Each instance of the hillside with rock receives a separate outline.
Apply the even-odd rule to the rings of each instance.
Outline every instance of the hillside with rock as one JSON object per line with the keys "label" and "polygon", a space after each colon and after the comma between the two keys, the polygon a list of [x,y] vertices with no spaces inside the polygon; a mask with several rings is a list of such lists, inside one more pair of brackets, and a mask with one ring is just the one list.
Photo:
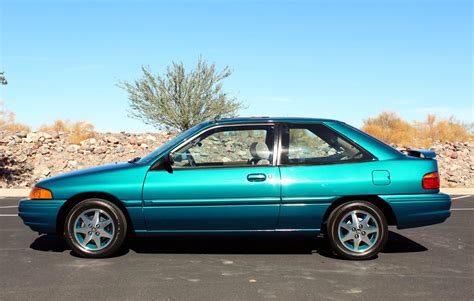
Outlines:
{"label": "hillside with rock", "polygon": [[[86,139],[77,144],[71,143],[66,133],[38,132],[0,132],[0,188],[21,188],[30,187],[40,180],[57,174],[82,168],[129,160],[135,157],[141,157],[173,138],[172,134],[164,133],[133,134],[129,133],[96,133],[94,138]],[[474,187],[474,141],[462,143],[437,143],[431,148],[438,154],[437,159],[439,164],[442,187]],[[225,151],[232,152],[230,147]]]}
{"label": "hillside with rock", "polygon": [[94,138],[85,139],[78,144],[69,143],[68,134],[60,133],[36,132],[19,132],[15,134],[0,132],[0,188],[17,188],[30,187],[43,178],[78,169],[116,162],[127,161],[136,157],[142,157],[174,137],[167,133],[148,134],[108,133],[96,133]]}
{"label": "hillside with rock", "polygon": [[436,160],[437,159],[439,167],[441,179],[441,185],[444,187],[474,187],[474,141],[468,141],[470,142],[458,143],[436,143],[432,148],[437,154]]}

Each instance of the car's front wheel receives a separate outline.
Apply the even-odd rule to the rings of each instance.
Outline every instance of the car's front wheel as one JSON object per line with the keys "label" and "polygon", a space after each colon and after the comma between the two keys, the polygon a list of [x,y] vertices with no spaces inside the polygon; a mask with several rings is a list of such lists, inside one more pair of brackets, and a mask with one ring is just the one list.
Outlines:
{"label": "car's front wheel", "polygon": [[65,220],[64,235],[68,244],[75,253],[83,257],[97,258],[110,256],[117,252],[121,247],[125,239],[127,228],[127,221],[122,211],[114,204],[106,200],[93,198],[84,200],[80,202],[71,209]]}
{"label": "car's front wheel", "polygon": [[329,216],[327,226],[327,233],[329,241],[334,251],[340,256],[347,259],[369,259],[377,255],[383,248],[387,240],[388,234],[388,227],[386,219],[382,211],[372,203],[364,201],[352,201],[343,204],[334,209]]}

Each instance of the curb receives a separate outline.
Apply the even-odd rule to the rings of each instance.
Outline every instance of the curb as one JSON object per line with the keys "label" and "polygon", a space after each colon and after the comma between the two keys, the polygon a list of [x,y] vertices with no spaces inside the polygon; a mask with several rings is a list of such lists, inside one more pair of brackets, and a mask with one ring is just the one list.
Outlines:
{"label": "curb", "polygon": [[474,195],[474,188],[441,188],[441,192],[444,193],[451,195]]}
{"label": "curb", "polygon": [[0,190],[0,197],[26,197],[29,195],[30,189],[9,189],[3,188],[1,189]]}
{"label": "curb", "polygon": [[[26,197],[29,195],[30,189],[8,189],[2,188],[4,189],[0,189],[0,197]],[[441,188],[441,192],[444,193],[451,195],[474,195],[474,188]]]}

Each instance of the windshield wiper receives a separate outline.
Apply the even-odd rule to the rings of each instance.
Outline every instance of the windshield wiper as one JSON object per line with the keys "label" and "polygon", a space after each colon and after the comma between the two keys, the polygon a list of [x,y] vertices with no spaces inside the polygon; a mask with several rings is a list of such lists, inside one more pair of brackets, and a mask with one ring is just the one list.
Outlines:
{"label": "windshield wiper", "polygon": [[128,163],[135,163],[141,159],[141,157],[136,157],[128,161]]}

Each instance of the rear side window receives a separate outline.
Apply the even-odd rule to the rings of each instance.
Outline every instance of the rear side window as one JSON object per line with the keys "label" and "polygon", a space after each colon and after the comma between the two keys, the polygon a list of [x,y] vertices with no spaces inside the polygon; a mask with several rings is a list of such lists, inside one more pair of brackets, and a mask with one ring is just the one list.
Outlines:
{"label": "rear side window", "polygon": [[321,124],[289,124],[284,127],[282,134],[282,148],[281,163],[285,165],[302,164],[328,164],[343,163],[363,161],[369,161],[374,158],[364,150],[339,134],[326,126]]}

